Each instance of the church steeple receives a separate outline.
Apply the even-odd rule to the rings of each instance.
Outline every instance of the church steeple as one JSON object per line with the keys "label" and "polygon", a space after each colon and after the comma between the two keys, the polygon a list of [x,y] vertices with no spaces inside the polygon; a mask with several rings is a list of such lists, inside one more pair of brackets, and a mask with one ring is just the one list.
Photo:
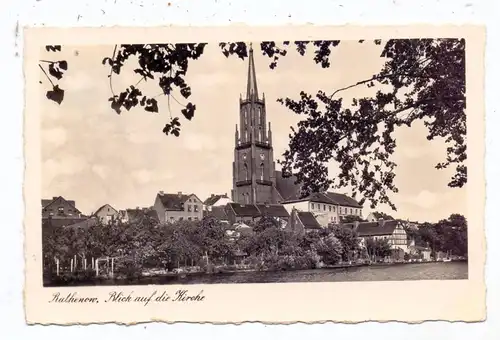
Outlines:
{"label": "church steeple", "polygon": [[256,70],[252,47],[250,43],[248,57],[247,92],[243,99],[240,94],[239,107],[240,111],[239,124],[235,130],[235,143],[233,169],[233,188],[232,193],[233,201],[242,204],[254,204],[275,203],[277,199],[275,187],[275,168],[272,143],[272,135],[267,123],[264,95],[259,98],[257,85]]}
{"label": "church steeple", "polygon": [[249,57],[248,71],[247,86],[247,94],[246,99],[251,100],[253,96],[256,99],[258,99],[258,93],[256,75],[254,59],[253,54],[253,48],[251,43],[250,42]]}

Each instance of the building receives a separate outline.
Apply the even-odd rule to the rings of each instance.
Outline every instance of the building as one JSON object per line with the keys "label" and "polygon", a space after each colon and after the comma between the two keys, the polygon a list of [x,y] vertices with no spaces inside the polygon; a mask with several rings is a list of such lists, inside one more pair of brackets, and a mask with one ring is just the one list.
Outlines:
{"label": "building", "polygon": [[176,193],[178,194],[166,193],[160,190],[156,197],[153,208],[156,212],[161,223],[171,223],[177,221],[186,220],[191,221],[203,219],[203,202],[194,194],[184,194],[181,192]]}
{"label": "building", "polygon": [[211,196],[209,197],[203,202],[204,210],[211,210],[212,207],[225,206],[229,203],[232,203],[232,201],[228,196],[227,194],[211,194]]}
{"label": "building", "polygon": [[367,238],[380,239],[386,239],[390,245],[392,250],[399,250],[405,253],[409,253],[409,244],[406,232],[400,222],[396,220],[380,220],[376,222],[357,222],[342,224],[342,226],[356,231],[361,243],[365,245]]}
{"label": "building", "polygon": [[279,196],[276,191],[275,166],[273,152],[271,124],[267,125],[266,116],[266,104],[264,94],[259,96],[257,85],[256,74],[252,47],[250,46],[246,97],[240,98],[239,107],[240,125],[236,124],[233,169],[233,181],[232,198],[233,202],[243,204],[273,204],[278,202]]}
{"label": "building", "polygon": [[305,212],[311,212],[320,224],[321,226],[325,227],[332,223],[340,223],[342,217],[352,215],[362,217],[362,206],[355,200],[346,195],[329,192],[324,193],[314,193],[304,198],[299,198],[295,197],[291,199],[287,200],[282,203],[286,210],[290,213],[294,209]]}
{"label": "building", "polygon": [[290,218],[289,224],[287,226],[288,229],[292,231],[300,234],[307,233],[313,231],[321,230],[322,226],[318,222],[313,213],[305,211],[300,211],[294,208],[291,213]]}
{"label": "building", "polygon": [[257,222],[261,217],[266,216],[275,219],[281,227],[285,227],[288,222],[290,215],[282,205],[278,204],[250,204],[230,203],[226,205],[225,210],[231,225],[237,223],[246,223]]}
{"label": "building", "polygon": [[118,220],[119,216],[119,211],[114,208],[108,204],[106,204],[97,209],[96,212],[92,215],[94,216],[101,222],[105,224],[109,224],[113,221],[114,221]]}
{"label": "building", "polygon": [[76,204],[74,200],[67,200],[61,196],[58,196],[51,199],[41,199],[42,211],[42,218],[48,218],[50,217],[59,219],[64,218],[73,219],[82,217],[82,213],[76,208]]}

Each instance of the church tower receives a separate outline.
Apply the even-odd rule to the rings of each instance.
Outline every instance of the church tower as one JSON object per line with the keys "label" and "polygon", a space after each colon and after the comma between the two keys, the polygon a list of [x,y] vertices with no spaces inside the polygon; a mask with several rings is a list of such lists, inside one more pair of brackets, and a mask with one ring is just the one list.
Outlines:
{"label": "church tower", "polygon": [[239,109],[240,124],[236,124],[233,170],[233,181],[232,200],[237,203],[246,204],[267,204],[276,203],[277,199],[275,187],[276,182],[275,175],[275,165],[273,155],[271,124],[267,125],[266,118],[266,107],[264,93],[260,98],[258,92],[254,59],[252,46],[250,45],[246,96],[242,98],[240,94]]}

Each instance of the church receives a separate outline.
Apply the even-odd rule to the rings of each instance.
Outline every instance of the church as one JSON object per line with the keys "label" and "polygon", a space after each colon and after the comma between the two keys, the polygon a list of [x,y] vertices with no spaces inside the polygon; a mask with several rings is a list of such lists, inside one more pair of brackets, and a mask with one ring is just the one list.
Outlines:
{"label": "church", "polygon": [[271,123],[267,121],[267,116],[265,95],[258,92],[255,63],[252,46],[249,50],[246,95],[240,96],[239,105],[239,124],[236,123],[233,168],[233,177],[232,202],[243,205],[280,204],[289,210],[303,205],[302,211],[313,211],[320,207],[322,212],[326,213],[325,218],[325,223],[339,221],[341,216],[347,214],[362,216],[362,207],[357,201],[346,195],[331,192],[315,193],[306,198],[300,198],[300,185],[295,184],[296,176],[283,177],[281,172],[275,169]]}

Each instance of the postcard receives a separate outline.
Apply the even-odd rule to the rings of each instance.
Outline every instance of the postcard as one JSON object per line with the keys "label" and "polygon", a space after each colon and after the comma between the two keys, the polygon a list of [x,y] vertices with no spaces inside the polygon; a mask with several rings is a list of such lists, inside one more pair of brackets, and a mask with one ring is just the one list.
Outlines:
{"label": "postcard", "polygon": [[24,29],[25,89],[25,311],[28,324],[65,324],[162,322],[262,323],[397,321],[416,323],[429,320],[480,321],[486,318],[484,271],[486,242],[484,231],[484,28],[477,26],[312,26],[254,27],[238,25],[223,27],[91,28],[28,28]]}

